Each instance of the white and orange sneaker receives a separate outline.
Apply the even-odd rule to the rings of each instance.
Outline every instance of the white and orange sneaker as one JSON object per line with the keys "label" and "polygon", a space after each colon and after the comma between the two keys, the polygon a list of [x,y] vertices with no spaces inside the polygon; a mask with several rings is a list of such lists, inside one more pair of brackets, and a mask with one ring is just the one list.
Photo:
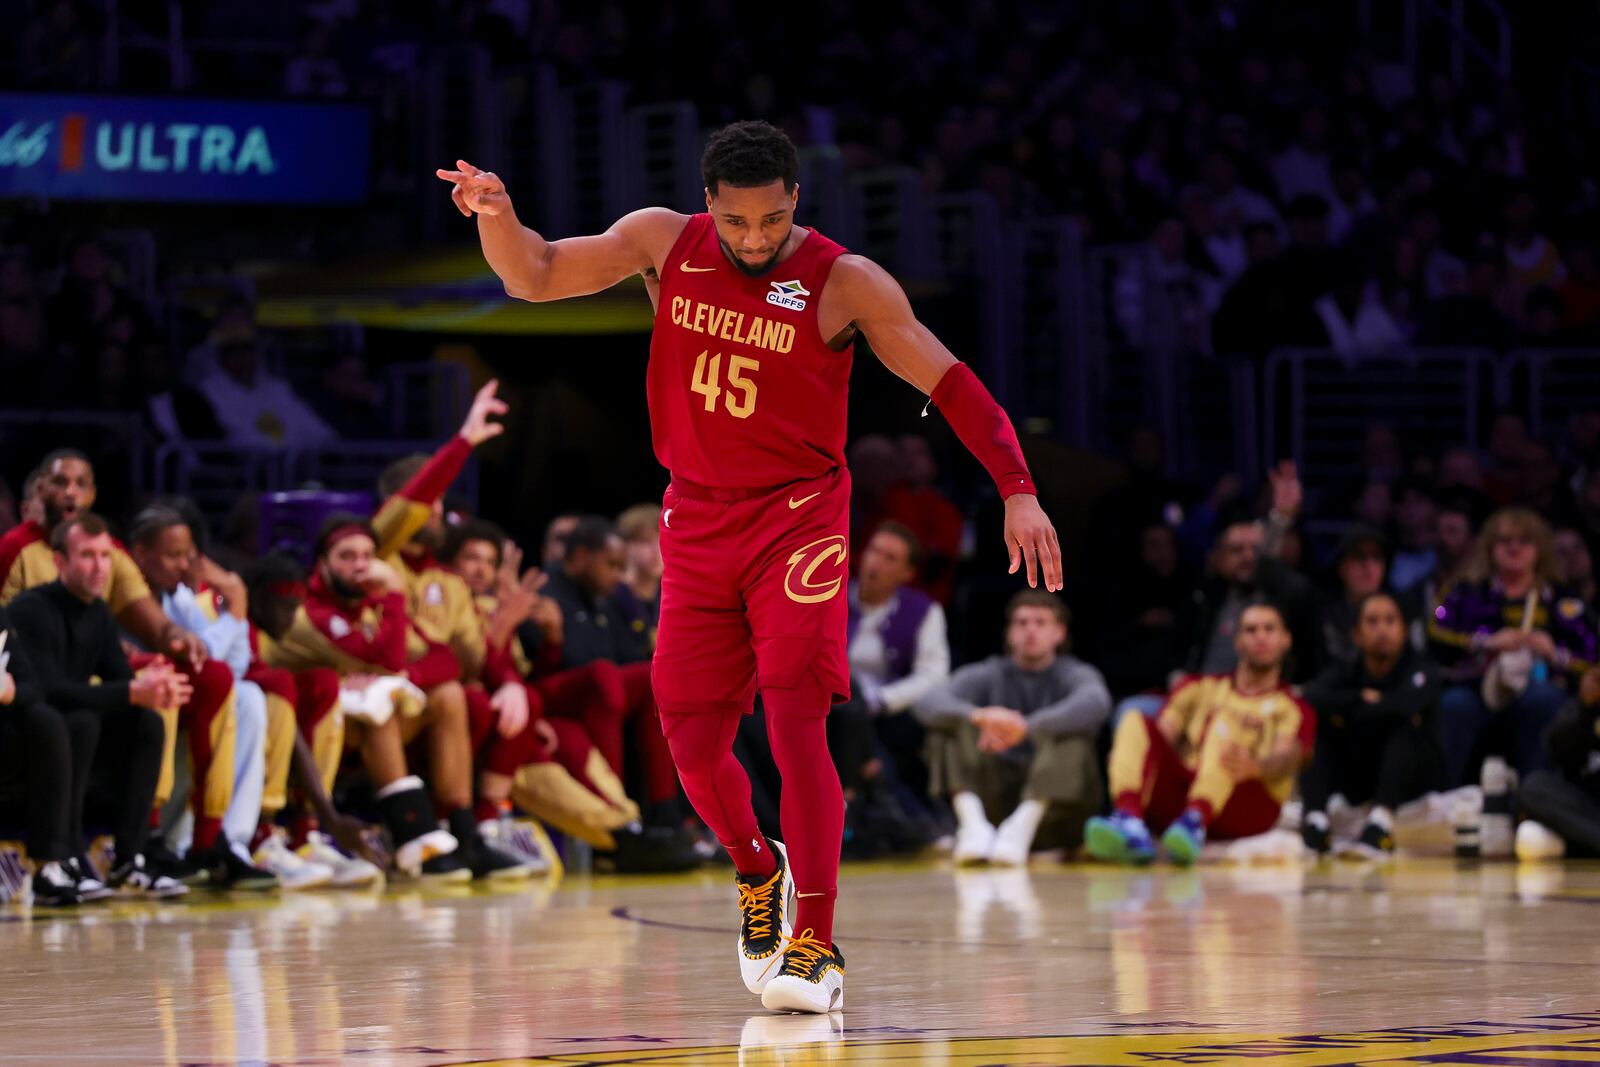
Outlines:
{"label": "white and orange sneaker", "polygon": [[798,936],[784,939],[782,965],[768,982],[762,995],[762,1005],[770,1011],[781,1012],[826,1014],[843,1010],[845,969],[842,954],[836,945],[828,945],[814,937],[814,932],[808,928]]}
{"label": "white and orange sneaker", "polygon": [[795,886],[784,846],[780,843],[769,843],[778,864],[774,873],[766,878],[739,875],[736,880],[740,912],[740,926],[737,948],[742,979],[751,993],[761,996],[769,979],[778,973],[777,962],[784,942],[791,934],[795,903]]}

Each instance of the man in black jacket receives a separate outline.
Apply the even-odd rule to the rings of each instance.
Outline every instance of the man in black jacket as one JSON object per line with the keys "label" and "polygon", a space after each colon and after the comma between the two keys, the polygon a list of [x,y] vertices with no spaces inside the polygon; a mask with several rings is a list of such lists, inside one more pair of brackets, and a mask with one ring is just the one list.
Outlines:
{"label": "man in black jacket", "polygon": [[573,667],[604,659],[620,665],[650,660],[650,649],[645,635],[634,633],[615,593],[626,568],[626,551],[623,540],[609,521],[599,516],[583,516],[568,535],[560,569],[551,572],[545,594],[556,601],[563,611],[563,667]]}
{"label": "man in black jacket", "polygon": [[1267,530],[1242,509],[1230,514],[1219,523],[1221,531],[1207,576],[1195,594],[1195,613],[1197,624],[1186,666],[1187,674],[1231,674],[1238,662],[1234,646],[1238,621],[1244,606],[1260,596],[1282,607],[1296,650],[1287,673],[1291,681],[1303,682],[1314,674],[1316,667],[1313,651],[1317,647],[1313,601],[1309,583],[1291,568],[1262,549]]}
{"label": "man in black jacket", "polygon": [[1558,715],[1545,736],[1554,768],[1533,772],[1521,786],[1520,803],[1528,819],[1518,827],[1516,847],[1519,859],[1545,859],[1567,854],[1592,857],[1600,854],[1600,668],[1593,668],[1582,677],[1578,695]]}
{"label": "man in black jacket", "polygon": [[181,895],[187,887],[149,869],[144,860],[150,811],[161,767],[165,730],[159,709],[176,709],[192,695],[188,680],[163,659],[134,675],[122,650],[117,623],[103,597],[111,573],[113,542],[103,521],[91,513],[81,513],[58,525],[51,538],[59,579],[21,593],[10,605],[11,622],[33,668],[39,692],[50,713],[64,720],[71,741],[66,824],[54,849],[68,851],[63,863],[75,880],[80,895],[104,896],[106,889],[79,854],[84,844],[83,809],[92,772],[108,784],[116,797],[114,823],[116,863],[108,882],[159,897]]}
{"label": "man in black jacket", "polygon": [[[563,620],[562,669],[581,667],[602,660],[618,665],[624,700],[623,719],[632,727],[633,751],[638,753],[638,767],[621,768],[628,783],[641,782],[646,822],[657,826],[677,819],[678,778],[656,709],[652,687],[650,638],[642,626],[635,630],[615,594],[626,567],[625,545],[610,521],[598,516],[581,517],[567,536],[561,568],[552,573],[544,592],[560,606]],[[530,655],[540,639],[525,626],[519,633]]]}
{"label": "man in black jacket", "polygon": [[1301,829],[1307,846],[1322,854],[1331,846],[1326,806],[1331,795],[1342,794],[1351,804],[1374,804],[1356,848],[1376,857],[1393,853],[1393,813],[1396,808],[1436,787],[1441,779],[1441,758],[1434,736],[1441,681],[1437,667],[1413,651],[1408,644],[1405,621],[1395,597],[1382,591],[1365,596],[1356,607],[1353,640],[1359,654],[1353,662],[1334,662],[1304,690],[1304,696],[1318,714],[1319,728],[1315,754],[1300,783],[1305,812]]}
{"label": "man in black jacket", "polygon": [[37,905],[72,906],[84,900],[69,866],[77,851],[69,841],[72,742],[65,719],[45,704],[15,628],[4,608],[0,608],[0,760],[8,779],[21,782],[25,789],[26,848],[35,866],[32,894]]}

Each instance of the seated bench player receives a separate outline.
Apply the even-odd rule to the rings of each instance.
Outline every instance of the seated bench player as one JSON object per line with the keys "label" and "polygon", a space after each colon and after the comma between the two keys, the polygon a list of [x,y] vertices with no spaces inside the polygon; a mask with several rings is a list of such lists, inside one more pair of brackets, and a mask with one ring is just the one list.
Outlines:
{"label": "seated bench player", "polygon": [[[607,853],[642,853],[639,829],[640,811],[591,737],[588,721],[620,727],[626,701],[620,674],[613,663],[602,661],[564,671],[551,669],[551,654],[559,655],[561,631],[560,607],[539,592],[545,576],[535,567],[513,581],[506,575],[506,535],[491,523],[472,519],[452,529],[443,558],[473,593],[490,647],[509,658],[529,684],[531,705],[540,708],[558,741],[552,757],[519,768],[512,797],[531,814]],[[530,618],[538,618],[543,638],[538,661],[528,659],[516,630]],[[508,572],[515,574],[517,563],[512,561]]]}
{"label": "seated bench player", "polygon": [[[232,800],[234,775],[235,699],[232,674],[225,664],[210,662],[203,640],[166,616],[125,547],[113,538],[110,575],[103,597],[122,630],[147,651],[132,658],[131,665],[137,671],[161,656],[170,659],[189,680],[191,697],[179,708],[161,711],[169,735],[150,818],[154,826],[174,784],[173,742],[180,727],[186,729],[192,778],[196,784],[192,804],[195,823],[191,855],[181,862],[160,840],[150,842],[144,853],[152,868],[189,882],[203,880],[213,868],[225,876],[234,855],[222,838],[222,820]],[[32,481],[35,487],[34,517],[0,537],[0,605],[8,603],[24,590],[51,583],[59,576],[51,541],[60,524],[92,509],[98,493],[94,470],[86,455],[72,448],[48,453]]]}
{"label": "seated bench player", "polygon": [[1196,677],[1176,687],[1155,719],[1142,715],[1125,715],[1116,728],[1107,771],[1114,810],[1110,817],[1092,817],[1086,825],[1086,844],[1093,857],[1112,862],[1147,863],[1156,856],[1152,831],[1159,832],[1168,857],[1180,865],[1194,864],[1207,837],[1233,839],[1258,835],[1273,828],[1315,739],[1315,715],[1310,706],[1290,689],[1283,672],[1292,641],[1282,610],[1270,603],[1256,599],[1241,612],[1234,644],[1239,664],[1231,674]]}

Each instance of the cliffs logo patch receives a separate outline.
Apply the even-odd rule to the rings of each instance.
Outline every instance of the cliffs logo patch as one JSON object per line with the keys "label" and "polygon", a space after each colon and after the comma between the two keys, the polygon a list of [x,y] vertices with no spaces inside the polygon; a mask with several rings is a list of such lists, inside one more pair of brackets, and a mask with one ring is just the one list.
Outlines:
{"label": "cliffs logo patch", "polygon": [[773,291],[765,295],[768,303],[790,310],[799,311],[806,309],[806,301],[802,298],[811,296],[798,279],[789,281],[775,281],[770,283]]}
{"label": "cliffs logo patch", "polygon": [[1562,598],[1557,605],[1557,612],[1564,621],[1571,622],[1579,618],[1583,613],[1584,605],[1582,600],[1575,598]]}
{"label": "cliffs logo patch", "polygon": [[825,602],[838,595],[844,582],[847,553],[847,541],[842,535],[834,535],[813,542],[794,552],[787,561],[788,568],[785,579],[785,593],[793,601],[804,604]]}

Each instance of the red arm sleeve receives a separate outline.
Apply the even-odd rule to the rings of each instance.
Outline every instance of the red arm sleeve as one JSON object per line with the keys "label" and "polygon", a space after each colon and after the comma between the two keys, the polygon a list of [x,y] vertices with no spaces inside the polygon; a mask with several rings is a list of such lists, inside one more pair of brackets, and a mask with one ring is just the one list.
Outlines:
{"label": "red arm sleeve", "polygon": [[964,363],[957,362],[948,369],[932,392],[931,401],[942,413],[963,444],[987,470],[1000,492],[1002,499],[1021,493],[1036,494],[1036,490],[1014,429],[1007,415],[973,373]]}
{"label": "red arm sleeve", "polygon": [[434,453],[418,473],[393,496],[384,502],[372,520],[377,537],[376,556],[386,558],[408,543],[413,535],[426,524],[434,502],[441,498],[450,485],[460,474],[472,452],[472,446],[458,434]]}

